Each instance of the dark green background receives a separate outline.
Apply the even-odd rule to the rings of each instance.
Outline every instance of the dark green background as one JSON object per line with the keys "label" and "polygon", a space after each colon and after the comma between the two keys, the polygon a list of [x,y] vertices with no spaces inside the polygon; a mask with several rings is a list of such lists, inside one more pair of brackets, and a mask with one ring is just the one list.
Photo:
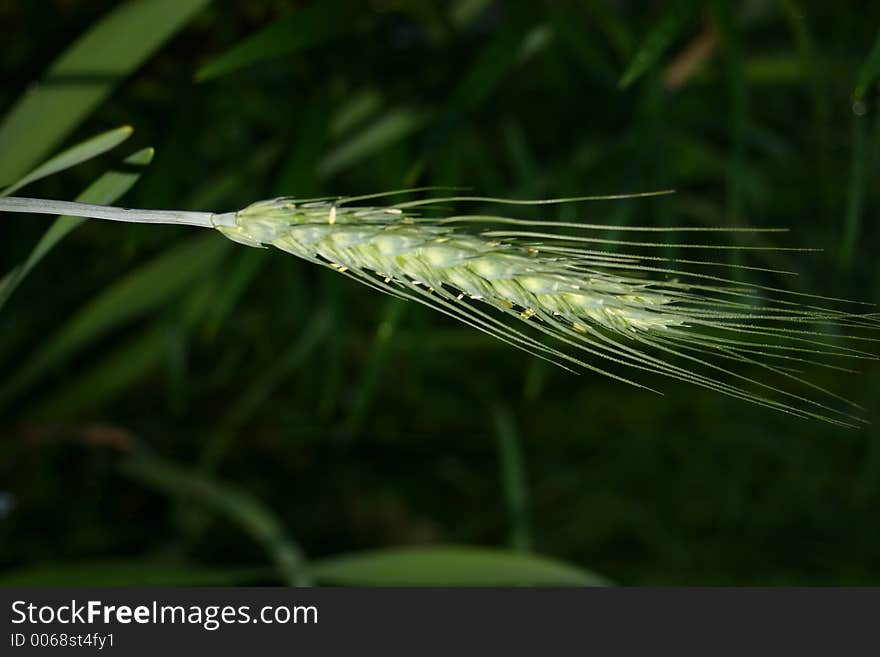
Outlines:
{"label": "dark green background", "polygon": [[[130,475],[118,436],[176,467],[205,472],[206,453],[221,453],[210,474],[221,490],[245,491],[265,506],[310,559],[343,552],[416,544],[462,544],[535,549],[626,584],[880,584],[880,445],[877,364],[852,377],[812,371],[813,378],[866,405],[874,425],[854,432],[795,419],[673,382],[662,382],[663,397],[590,375],[572,376],[423,308],[404,305],[285,254],[230,245],[214,265],[161,302],[79,348],[0,410],[0,488],[7,511],[0,519],[0,580],[140,582],[165,572],[167,581],[279,582],[267,553],[228,514],[194,499],[179,482],[160,490]],[[417,185],[462,185],[484,194],[517,197],[618,193],[675,187],[674,198],[568,206],[561,216],[613,223],[784,226],[794,229],[775,241],[825,250],[753,262],[795,269],[801,276],[764,283],[876,302],[880,134],[876,83],[854,104],[853,91],[880,29],[880,3],[764,0],[672,3],[599,0],[472,2],[344,2],[213,2],[119,87],[66,139],[66,145],[124,123],[137,130],[125,149],[155,145],[155,161],[122,203],[138,207],[230,210],[273,195],[361,194]],[[76,312],[118,279],[193,236],[196,230],[88,222],[41,262],[0,314],[0,377],[9,378]],[[0,0],[0,111],[5,111],[77,36],[118,2]],[[274,35],[293,52],[260,54],[248,65],[196,82],[197,71],[280,19]],[[38,217],[4,216],[0,225],[2,271],[24,258],[49,222]],[[34,185],[29,195],[69,199],[115,161],[111,154]],[[619,79],[651,34],[666,46],[644,54],[644,73],[624,87]],[[710,43],[690,74],[676,81],[669,76],[701,39]],[[83,386],[85,373],[103,371],[107,387]]]}

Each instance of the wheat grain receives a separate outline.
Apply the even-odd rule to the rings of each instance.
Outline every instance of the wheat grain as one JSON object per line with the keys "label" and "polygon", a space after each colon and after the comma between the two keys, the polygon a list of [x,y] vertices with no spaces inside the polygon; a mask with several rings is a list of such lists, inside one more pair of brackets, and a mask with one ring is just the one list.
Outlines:
{"label": "wheat grain", "polygon": [[[255,203],[237,212],[220,214],[143,211],[21,199],[0,199],[0,210],[74,214],[107,219],[212,226],[232,240],[254,247],[271,246],[334,270],[382,292],[425,305],[569,370],[587,369],[639,387],[648,387],[609,368],[619,365],[670,377],[799,417],[852,427],[865,420],[841,407],[860,407],[802,377],[798,368],[806,364],[848,371],[838,360],[877,359],[872,353],[851,345],[876,338],[840,332],[879,328],[875,314],[847,312],[815,304],[843,301],[753,285],[698,271],[698,267],[733,266],[709,260],[677,259],[635,252],[669,245],[648,241],[607,239],[573,232],[607,230],[608,226],[573,222],[533,221],[486,215],[462,215],[433,218],[416,213],[439,204],[466,201],[524,204],[544,204],[583,199],[523,201],[461,197],[423,199],[386,206],[355,205],[381,196],[298,200],[279,198]],[[715,233],[730,229],[682,227],[668,228],[624,226],[619,231]],[[776,249],[701,243],[676,243],[680,249]],[[791,388],[771,383],[766,379],[787,381]]]}

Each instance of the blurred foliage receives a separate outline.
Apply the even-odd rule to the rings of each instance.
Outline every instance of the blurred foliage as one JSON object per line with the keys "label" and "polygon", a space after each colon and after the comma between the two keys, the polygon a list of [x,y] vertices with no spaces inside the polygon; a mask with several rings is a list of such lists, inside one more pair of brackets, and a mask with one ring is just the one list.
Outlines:
{"label": "blurred foliage", "polygon": [[[441,316],[388,299],[282,253],[248,249],[184,228],[67,222],[8,216],[0,224],[0,273],[19,286],[0,312],[0,583],[591,583],[604,577],[623,584],[823,584],[880,582],[880,394],[880,368],[869,363],[857,377],[818,371],[819,381],[867,405],[874,425],[856,433],[800,421],[682,385],[663,381],[664,396],[558,370]],[[791,226],[794,245],[824,247],[806,258],[775,255],[769,264],[801,274],[770,284],[869,301],[880,300],[877,262],[880,148],[877,93],[880,4],[799,0],[646,2],[599,0],[194,1],[1,0],[0,189],[65,147],[86,144],[20,193],[71,200],[90,189],[94,199],[134,206],[222,211],[275,195],[360,194],[417,185],[456,185],[499,196],[538,197],[678,189],[673,198],[564,207],[561,216],[608,223]],[[107,130],[133,125],[122,147]]]}

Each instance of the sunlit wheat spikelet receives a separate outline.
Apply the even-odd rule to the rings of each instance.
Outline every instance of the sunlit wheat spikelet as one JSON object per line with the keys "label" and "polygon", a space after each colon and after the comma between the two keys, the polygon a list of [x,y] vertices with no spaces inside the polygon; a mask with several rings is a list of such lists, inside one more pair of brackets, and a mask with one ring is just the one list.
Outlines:
{"label": "sunlit wheat spikelet", "polygon": [[[109,219],[213,226],[230,239],[251,246],[272,246],[338,272],[379,291],[426,305],[503,341],[570,370],[587,369],[639,387],[647,387],[616,372],[620,365],[686,382],[799,417],[852,426],[864,420],[845,409],[859,406],[806,379],[799,369],[808,366],[850,371],[847,362],[875,358],[874,354],[852,345],[877,338],[852,334],[860,329],[876,330],[880,324],[875,314],[847,312],[829,306],[843,301],[742,283],[704,270],[732,265],[711,261],[658,256],[656,248],[671,246],[654,241],[605,239],[596,235],[613,227],[573,222],[531,221],[494,216],[470,215],[432,217],[418,214],[442,203],[469,201],[538,205],[579,200],[516,201],[473,197],[430,198],[377,207],[361,204],[388,194],[357,197],[297,200],[286,198],[257,202],[236,213],[166,213],[87,206],[91,211],[70,209],[74,204],[41,201],[43,209],[9,206],[25,199],[0,199],[0,209],[46,212],[55,211]],[[677,240],[676,249],[768,249],[772,248],[703,243],[706,232],[769,232],[777,229],[661,228],[623,226],[616,231],[702,234],[700,240]]]}

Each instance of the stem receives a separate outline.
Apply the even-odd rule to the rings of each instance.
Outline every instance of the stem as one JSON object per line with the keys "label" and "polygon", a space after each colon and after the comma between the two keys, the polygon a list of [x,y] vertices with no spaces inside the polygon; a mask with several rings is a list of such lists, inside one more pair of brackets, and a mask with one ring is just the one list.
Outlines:
{"label": "stem", "polygon": [[14,197],[0,197],[0,211],[74,216],[87,218],[134,223],[169,224],[186,225],[212,228],[218,226],[232,226],[235,221],[235,213],[216,214],[208,212],[133,209],[63,201]]}

